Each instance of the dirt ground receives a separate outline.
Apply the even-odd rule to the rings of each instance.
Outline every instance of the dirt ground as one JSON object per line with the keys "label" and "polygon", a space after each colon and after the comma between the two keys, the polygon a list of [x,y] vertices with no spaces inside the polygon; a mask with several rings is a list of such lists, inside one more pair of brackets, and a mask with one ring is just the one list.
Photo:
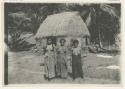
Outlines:
{"label": "dirt ground", "polygon": [[[28,51],[25,51],[21,52],[8,52],[8,83],[11,84],[35,84],[52,83],[66,83],[89,84],[119,84],[120,82],[120,68],[119,63],[120,61],[119,56],[121,55],[117,55],[110,58],[109,56],[109,58],[98,56],[98,54],[95,54],[89,53],[85,59],[84,60],[84,64],[83,68],[84,74],[84,79],[81,79],[79,78],[75,80],[71,80],[73,79],[69,76],[67,79],[53,79],[50,81],[45,80],[43,76],[44,72],[44,66],[41,66],[41,62],[42,64],[43,62],[42,56],[37,55],[32,53]],[[115,65],[116,67],[115,69],[114,67]],[[113,69],[112,67],[113,66]]]}

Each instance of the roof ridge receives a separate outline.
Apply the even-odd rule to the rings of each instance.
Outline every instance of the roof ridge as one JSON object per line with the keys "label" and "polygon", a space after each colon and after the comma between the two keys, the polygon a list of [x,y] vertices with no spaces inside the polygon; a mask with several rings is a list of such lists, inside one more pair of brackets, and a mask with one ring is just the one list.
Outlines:
{"label": "roof ridge", "polygon": [[77,11],[64,11],[66,12],[57,13],[46,16],[49,17],[56,15],[68,14],[69,15],[76,15],[80,13]]}

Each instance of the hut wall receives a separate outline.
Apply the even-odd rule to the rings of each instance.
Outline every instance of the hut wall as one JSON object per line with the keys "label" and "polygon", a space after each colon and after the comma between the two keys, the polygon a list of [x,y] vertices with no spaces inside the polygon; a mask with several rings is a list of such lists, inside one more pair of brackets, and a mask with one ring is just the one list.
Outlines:
{"label": "hut wall", "polygon": [[[66,41],[66,45],[70,48],[72,45],[73,40],[78,40],[79,41],[79,45],[78,46],[82,48],[84,52],[82,52],[86,55],[88,51],[88,44],[85,43],[90,43],[85,41],[89,41],[89,38],[85,37],[81,38],[83,37],[74,37],[68,36],[70,37],[57,37],[56,40],[57,45],[61,45],[58,43],[60,43],[60,39],[65,39]],[[47,39],[45,38],[41,38],[43,39],[38,39],[36,42],[37,49],[38,49],[41,54],[43,50],[43,48],[45,48],[47,43]]]}
{"label": "hut wall", "polygon": [[47,43],[47,39],[43,38],[41,41],[41,44],[42,48],[45,48]]}
{"label": "hut wall", "polygon": [[36,46],[39,53],[40,54],[44,53],[43,52],[43,48],[47,47],[46,46],[46,39],[42,38],[44,39],[37,39],[36,42]]}

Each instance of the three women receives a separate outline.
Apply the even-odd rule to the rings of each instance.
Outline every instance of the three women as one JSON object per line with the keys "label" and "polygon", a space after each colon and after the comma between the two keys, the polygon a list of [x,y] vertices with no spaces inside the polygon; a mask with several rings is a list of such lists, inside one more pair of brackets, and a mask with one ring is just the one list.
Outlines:
{"label": "three women", "polygon": [[[68,75],[68,59],[67,57],[68,49],[66,45],[66,40],[64,39],[60,39],[59,44],[60,45],[56,46],[52,44],[52,40],[50,39],[47,40],[47,45],[45,49],[45,56],[44,60],[45,58],[44,64],[45,62],[45,78],[50,79],[56,77],[64,78],[66,79]],[[73,43],[73,47],[71,47],[71,57],[70,57],[72,61],[71,60],[72,68],[72,75],[74,80],[75,78],[79,77],[83,78],[82,64],[81,57],[82,59],[81,54],[81,48],[77,45],[79,45],[79,41],[78,40],[74,40]]]}

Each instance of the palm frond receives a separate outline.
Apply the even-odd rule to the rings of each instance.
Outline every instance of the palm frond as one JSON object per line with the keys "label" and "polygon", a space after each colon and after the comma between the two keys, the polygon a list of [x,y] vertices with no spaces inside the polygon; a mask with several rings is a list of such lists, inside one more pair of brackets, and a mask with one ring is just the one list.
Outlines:
{"label": "palm frond", "polygon": [[105,12],[106,12],[111,16],[116,18],[120,18],[119,17],[115,8],[109,5],[105,4],[100,4],[100,9]]}

